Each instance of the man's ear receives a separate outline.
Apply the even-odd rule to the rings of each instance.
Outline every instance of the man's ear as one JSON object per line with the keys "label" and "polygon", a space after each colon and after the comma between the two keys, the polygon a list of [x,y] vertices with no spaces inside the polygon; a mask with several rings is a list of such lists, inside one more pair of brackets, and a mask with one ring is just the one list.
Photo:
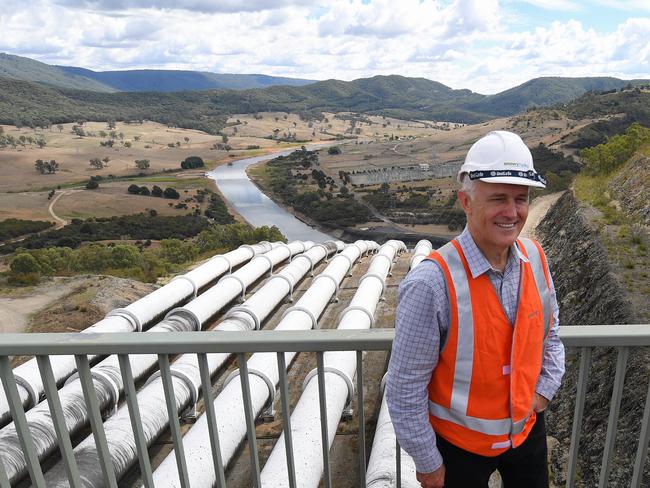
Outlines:
{"label": "man's ear", "polygon": [[457,194],[457,197],[462,207],[466,214],[469,214],[471,210],[471,200],[469,195],[465,192],[461,190],[459,190]]}

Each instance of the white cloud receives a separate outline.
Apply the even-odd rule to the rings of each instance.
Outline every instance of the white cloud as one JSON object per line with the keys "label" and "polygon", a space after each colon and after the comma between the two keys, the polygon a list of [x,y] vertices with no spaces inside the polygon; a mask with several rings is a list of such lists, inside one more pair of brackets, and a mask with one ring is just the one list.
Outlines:
{"label": "white cloud", "polygon": [[581,10],[580,5],[574,1],[564,0],[524,0],[525,2],[540,8],[556,11],[569,11],[571,12]]}
{"label": "white cloud", "polygon": [[[347,80],[379,74],[399,74],[436,80],[454,88],[469,88],[477,92],[490,93],[506,89],[538,76],[591,76],[650,77],[649,18],[630,18],[606,32],[577,20],[545,23],[521,32],[512,32],[522,25],[508,8],[509,3],[500,4],[498,0],[403,0],[399,2],[388,0],[318,0],[314,9],[306,0],[247,1],[178,0],[173,8],[163,8],[170,0],[137,0],[138,6],[109,11],[102,8],[115,8],[128,0],[58,0],[57,4],[49,0],[5,0],[9,3],[0,13],[0,50],[30,57],[53,64],[75,65],[100,70],[139,68],[182,69],[237,73],[259,73],[317,79],[337,78]],[[219,5],[219,12],[205,8],[191,10],[202,2]],[[531,0],[551,7],[555,0]]]}

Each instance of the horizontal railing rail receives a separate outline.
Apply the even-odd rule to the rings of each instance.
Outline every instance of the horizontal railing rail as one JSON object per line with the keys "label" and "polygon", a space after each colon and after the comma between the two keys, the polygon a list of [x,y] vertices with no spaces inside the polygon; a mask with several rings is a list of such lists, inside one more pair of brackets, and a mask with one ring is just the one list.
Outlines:
{"label": "horizontal railing rail", "polygon": [[[144,486],[151,486],[151,467],[148,460],[147,447],[141,434],[141,421],[137,404],[134,400],[135,387],[128,360],[129,354],[157,354],[170,416],[170,424],[182,487],[187,486],[185,461],[180,434],[178,416],[174,414],[172,376],[169,369],[170,356],[186,353],[198,353],[204,402],[212,436],[217,435],[210,379],[205,354],[230,353],[237,355],[248,427],[247,438],[253,449],[257,449],[245,354],[256,352],[275,352],[278,356],[279,383],[283,409],[288,408],[288,388],[283,352],[316,352],[319,378],[324,376],[322,354],[327,351],[357,351],[357,362],[361,364],[363,351],[389,350],[394,336],[394,329],[348,330],[320,330],[308,331],[192,332],[157,334],[110,333],[94,334],[2,334],[0,338],[0,374],[33,485],[38,487],[45,486],[45,479],[33,443],[24,411],[17,392],[10,361],[11,356],[36,356],[46,390],[48,403],[57,432],[61,454],[71,486],[81,486],[70,438],[65,428],[58,392],[51,371],[49,355],[74,355],[76,360],[106,486],[117,486],[117,479],[110,461],[101,414],[94,391],[88,356],[118,354],[142,473]],[[572,488],[576,475],[577,458],[592,348],[606,346],[619,348],[599,485],[607,487],[627,362],[631,348],[650,346],[650,325],[599,325],[595,326],[564,326],[560,328],[560,337],[566,346],[579,348],[581,352],[574,418],[568,464],[567,486]],[[631,486],[640,487],[650,433],[650,389],[649,385]],[[214,465],[219,487],[223,478],[223,466],[218,452],[219,440],[213,436],[212,441]],[[363,403],[363,374],[357,374],[357,402]],[[0,462],[0,488],[11,487],[4,467]],[[293,463],[292,454],[288,452],[287,462],[290,485],[295,487],[291,473]],[[367,458],[364,445],[359,445],[359,464],[364,467]],[[319,391],[321,412],[325,406],[326,392],[323,384]],[[360,415],[359,438],[364,439],[365,426]],[[400,479],[398,450],[396,460],[397,479]],[[259,480],[259,465],[253,465],[258,475],[253,480]],[[292,431],[284,432],[290,437]]]}

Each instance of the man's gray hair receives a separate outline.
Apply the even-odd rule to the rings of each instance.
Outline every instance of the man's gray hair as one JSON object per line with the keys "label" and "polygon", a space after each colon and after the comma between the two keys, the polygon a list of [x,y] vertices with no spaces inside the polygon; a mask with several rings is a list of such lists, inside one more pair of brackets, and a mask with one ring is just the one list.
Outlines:
{"label": "man's gray hair", "polygon": [[475,185],[475,181],[470,179],[468,174],[464,172],[461,176],[461,186],[460,191],[462,191],[470,196],[470,197],[473,196]]}

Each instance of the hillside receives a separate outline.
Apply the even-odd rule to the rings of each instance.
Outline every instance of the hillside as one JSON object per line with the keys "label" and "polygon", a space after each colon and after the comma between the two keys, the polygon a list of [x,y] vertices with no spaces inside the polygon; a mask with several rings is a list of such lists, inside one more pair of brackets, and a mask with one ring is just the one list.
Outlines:
{"label": "hillside", "polygon": [[313,83],[313,80],[278,77],[259,74],[223,74],[207,72],[176,70],[133,70],[97,72],[79,67],[49,65],[29,58],[4,53],[0,53],[0,76],[20,80],[41,83],[62,88],[87,90],[103,92],[128,91],[149,91],[153,90],[163,92],[207,90],[212,89],[240,89],[261,88],[278,85],[297,86]]}
{"label": "hillside", "polygon": [[568,102],[577,98],[587,92],[598,92],[621,89],[631,82],[611,77],[590,77],[578,78],[542,77],[530,80],[518,86],[494,95],[488,96],[476,103],[469,104],[464,106],[468,110],[502,116],[510,115],[523,111],[532,106],[548,106]]}
{"label": "hillside", "polygon": [[67,72],[59,67],[50,65],[28,58],[8,54],[4,53],[0,53],[0,77],[4,77],[12,79],[33,82],[38,82],[55,86],[75,89],[99,91],[100,92],[110,92],[116,90],[108,85],[96,80],[91,79],[73,72]]}
{"label": "hillside", "polygon": [[[193,91],[215,89],[239,89],[263,88],[276,85],[291,86],[300,86],[313,83],[314,80],[270,76],[259,74],[226,74],[181,70],[140,70],[106,71],[98,72],[77,67],[61,66],[59,68],[66,73],[86,78],[108,86],[117,91],[134,91],[138,92],[155,90],[161,92]],[[75,88],[71,86],[67,88]]]}

